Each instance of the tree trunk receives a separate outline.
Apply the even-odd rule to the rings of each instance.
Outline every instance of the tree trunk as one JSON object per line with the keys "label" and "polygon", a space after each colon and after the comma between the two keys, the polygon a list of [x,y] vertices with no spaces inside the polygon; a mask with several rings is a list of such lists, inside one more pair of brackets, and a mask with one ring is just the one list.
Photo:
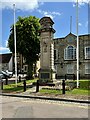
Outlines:
{"label": "tree trunk", "polygon": [[28,63],[28,74],[27,72],[28,79],[33,79],[33,63],[29,62],[31,63]]}

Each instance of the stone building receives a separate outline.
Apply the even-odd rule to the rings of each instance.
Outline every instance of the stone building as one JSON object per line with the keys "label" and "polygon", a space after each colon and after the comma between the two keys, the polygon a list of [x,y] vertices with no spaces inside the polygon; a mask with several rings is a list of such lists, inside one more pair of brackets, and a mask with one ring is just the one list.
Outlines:
{"label": "stone building", "polygon": [[[17,53],[17,70],[18,74],[27,74],[28,68],[28,64],[27,66],[26,60],[22,54]],[[35,63],[37,64],[33,64],[33,71],[36,76],[38,76],[38,71],[40,68],[40,61],[39,60]],[[15,58],[13,53],[13,71],[15,71]]]}
{"label": "stone building", "polygon": [[[26,65],[26,60],[25,59],[22,55],[22,54],[17,53],[17,72],[20,73],[27,73],[28,67],[27,63]],[[13,53],[13,70],[15,73],[15,57]]]}
{"label": "stone building", "polygon": [[[56,78],[64,78],[66,74],[68,77],[72,77],[72,75],[76,75],[75,76],[76,79],[77,71],[77,58],[76,54],[77,48],[77,36],[71,33],[68,34],[68,35],[62,38],[55,38],[54,41],[54,63],[56,71]],[[90,77],[90,34],[86,34],[88,35],[79,35],[79,68],[80,78],[83,79],[89,79]]]}

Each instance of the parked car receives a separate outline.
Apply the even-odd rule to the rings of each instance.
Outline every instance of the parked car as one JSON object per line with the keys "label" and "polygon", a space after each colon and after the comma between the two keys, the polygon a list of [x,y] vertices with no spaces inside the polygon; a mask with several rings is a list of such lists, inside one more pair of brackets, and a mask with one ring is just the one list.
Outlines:
{"label": "parked car", "polygon": [[0,79],[4,79],[5,77],[2,73],[1,71],[0,73]]}
{"label": "parked car", "polygon": [[6,76],[10,78],[13,76],[13,73],[6,71],[1,71],[1,72],[4,76],[5,78]]}
{"label": "parked car", "polygon": [[13,72],[6,70],[6,73],[9,74],[10,78],[11,77],[13,76]]}

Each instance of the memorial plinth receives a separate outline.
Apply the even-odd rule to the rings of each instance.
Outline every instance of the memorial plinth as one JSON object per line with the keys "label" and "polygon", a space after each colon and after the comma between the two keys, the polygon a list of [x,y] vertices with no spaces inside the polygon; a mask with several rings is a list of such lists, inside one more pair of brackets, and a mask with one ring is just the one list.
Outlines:
{"label": "memorial plinth", "polygon": [[39,78],[40,82],[46,82],[44,83],[49,82],[53,82],[54,79],[55,81],[55,76],[54,61],[54,45],[53,38],[55,31],[53,28],[53,25],[54,23],[50,17],[44,17],[40,19],[41,28],[40,31],[40,54],[41,52],[40,57],[40,63]]}

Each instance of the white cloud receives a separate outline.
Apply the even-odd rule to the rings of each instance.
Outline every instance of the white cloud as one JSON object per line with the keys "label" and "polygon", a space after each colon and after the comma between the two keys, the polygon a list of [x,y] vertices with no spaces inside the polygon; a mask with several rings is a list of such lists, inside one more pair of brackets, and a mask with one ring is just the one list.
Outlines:
{"label": "white cloud", "polygon": [[54,17],[54,16],[49,14],[45,14],[44,16],[50,17],[52,20]]}
{"label": "white cloud", "polygon": [[82,26],[82,24],[80,23],[77,24],[80,26]]}
{"label": "white cloud", "polygon": [[[88,5],[89,1],[90,0],[78,0],[78,4],[79,8],[80,6],[84,6],[87,2]],[[73,6],[74,8],[76,5],[77,0],[72,0],[73,3],[74,1]]]}
{"label": "white cloud", "polygon": [[0,47],[0,54],[9,53],[11,53],[9,49],[9,48],[4,47]]}
{"label": "white cloud", "polygon": [[5,46],[8,47],[8,40],[5,41]]}
{"label": "white cloud", "polygon": [[4,47],[0,47],[0,51],[9,50],[9,48]]}
{"label": "white cloud", "polygon": [[38,8],[39,5],[38,0],[31,0],[33,1],[27,0],[0,0],[0,1],[2,4],[2,8],[5,9],[5,8],[9,9],[13,9],[13,4],[15,3],[16,10],[17,9],[27,11],[28,10],[32,10],[36,8]]}
{"label": "white cloud", "polygon": [[47,0],[49,1],[45,0],[38,0],[41,2],[71,2],[76,0]]}
{"label": "white cloud", "polygon": [[73,5],[74,8],[76,6],[74,2]]}
{"label": "white cloud", "polygon": [[[90,1],[88,0],[78,0],[78,3],[88,3]],[[77,2],[77,0],[72,0],[73,2]]]}
{"label": "white cloud", "polygon": [[61,14],[61,13],[53,11],[53,12],[48,11],[44,11],[39,9],[37,11],[44,16],[47,16],[52,18],[52,19],[56,16],[60,16]]}
{"label": "white cloud", "polygon": [[[32,9],[38,8],[40,2],[40,5],[43,5],[45,1],[46,2],[67,2],[67,0],[48,0],[50,1],[44,0],[0,0],[0,3],[2,3],[2,5],[0,5],[0,7],[4,8],[3,9],[7,8],[8,9],[13,9],[13,5],[15,2],[16,6],[16,9],[24,10],[25,11],[30,10],[34,10]],[[84,5],[84,4],[89,2],[89,0],[78,0],[79,1],[79,5],[81,6]],[[72,0],[68,0],[68,2],[74,2],[73,6],[75,7],[75,4],[77,0]]]}

